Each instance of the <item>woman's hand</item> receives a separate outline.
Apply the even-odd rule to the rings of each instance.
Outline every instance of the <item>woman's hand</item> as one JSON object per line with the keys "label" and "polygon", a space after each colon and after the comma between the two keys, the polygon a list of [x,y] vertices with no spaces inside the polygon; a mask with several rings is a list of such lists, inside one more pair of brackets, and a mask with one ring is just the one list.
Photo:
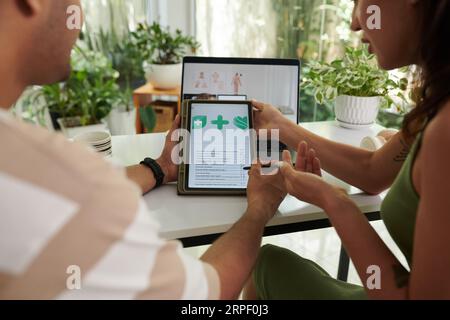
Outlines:
{"label": "woman's hand", "polygon": [[[319,158],[317,158],[315,150],[309,147],[307,143],[304,141],[299,144],[297,152],[297,157],[295,165],[295,170],[302,172],[311,173],[316,175],[322,178],[321,164]],[[289,156],[289,162],[290,160],[290,154]]]}
{"label": "woman's hand", "polygon": [[326,210],[331,205],[338,201],[339,197],[346,196],[346,192],[329,184],[322,179],[320,160],[317,158],[314,150],[309,148],[306,142],[299,143],[297,154],[297,158],[295,168],[292,164],[290,152],[286,151],[283,154],[283,163],[280,170],[284,180],[285,187],[288,193],[302,201],[315,205]]}
{"label": "woman's hand", "polygon": [[256,130],[267,129],[267,130],[278,129],[284,128],[290,121],[277,109],[274,106],[253,100],[252,101],[252,105],[256,110],[254,113],[254,126]]}
{"label": "woman's hand", "polygon": [[180,126],[180,117],[178,114],[173,123],[172,127],[169,132],[166,138],[164,148],[162,153],[160,157],[156,161],[161,167],[165,175],[164,183],[168,183],[177,181],[178,177],[178,165],[174,164],[172,160],[172,152],[174,148],[179,144],[178,139],[172,139],[173,134]]}
{"label": "woman's hand", "polygon": [[282,175],[278,169],[278,167],[274,168],[274,171],[268,174],[264,174],[261,172],[262,168],[260,163],[257,164],[252,166],[251,170],[249,172],[250,177],[247,190],[248,209],[247,212],[256,212],[259,219],[265,219],[266,224],[273,216],[288,193],[285,189]]}

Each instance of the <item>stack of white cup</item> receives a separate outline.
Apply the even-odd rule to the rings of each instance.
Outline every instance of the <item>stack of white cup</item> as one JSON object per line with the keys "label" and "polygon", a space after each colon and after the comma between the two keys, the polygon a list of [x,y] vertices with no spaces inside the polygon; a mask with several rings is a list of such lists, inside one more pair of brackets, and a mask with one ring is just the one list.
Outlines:
{"label": "stack of white cup", "polygon": [[92,148],[103,156],[106,157],[110,157],[112,154],[112,146],[111,135],[107,132],[101,131],[96,132],[91,132],[83,133],[77,136],[72,140],[86,145]]}

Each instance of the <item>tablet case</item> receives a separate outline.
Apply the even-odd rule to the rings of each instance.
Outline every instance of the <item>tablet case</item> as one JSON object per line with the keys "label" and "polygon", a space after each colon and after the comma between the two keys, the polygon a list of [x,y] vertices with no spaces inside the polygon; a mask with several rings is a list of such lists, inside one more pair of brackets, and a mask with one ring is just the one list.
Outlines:
{"label": "tablet case", "polygon": [[[246,190],[224,190],[212,189],[208,190],[200,189],[190,189],[186,188],[188,180],[187,170],[187,166],[184,162],[179,166],[178,183],[178,195],[198,195],[221,196],[246,196]],[[211,103],[214,101],[192,100],[184,100],[181,107],[181,129],[185,130],[190,131],[188,127],[188,122],[189,108],[191,103],[196,102],[206,102]],[[181,141],[183,152],[188,149],[187,142],[185,141]],[[249,115],[252,117],[252,114]],[[235,103],[237,102],[233,101]]]}

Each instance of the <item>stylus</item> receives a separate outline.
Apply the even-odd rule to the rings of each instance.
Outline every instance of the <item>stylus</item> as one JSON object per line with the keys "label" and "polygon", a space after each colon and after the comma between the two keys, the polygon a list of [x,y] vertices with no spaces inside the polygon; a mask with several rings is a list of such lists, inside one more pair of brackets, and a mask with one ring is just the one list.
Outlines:
{"label": "stylus", "polygon": [[[263,168],[272,168],[272,166],[276,167],[281,168],[282,162],[277,162],[279,163],[265,164],[260,167]],[[248,171],[251,170],[251,166],[247,166],[249,167],[245,167],[242,169]]]}

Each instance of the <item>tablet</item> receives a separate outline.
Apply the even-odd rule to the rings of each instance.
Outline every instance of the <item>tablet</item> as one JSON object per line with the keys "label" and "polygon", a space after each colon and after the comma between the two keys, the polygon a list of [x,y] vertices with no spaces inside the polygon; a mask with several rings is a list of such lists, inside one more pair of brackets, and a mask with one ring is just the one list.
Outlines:
{"label": "tablet", "polygon": [[182,128],[188,136],[183,138],[182,148],[183,152],[183,163],[179,166],[178,193],[182,195],[245,195],[248,182],[248,168],[252,163],[255,153],[255,147],[253,129],[252,106],[250,101],[237,101],[185,100],[182,106]]}

